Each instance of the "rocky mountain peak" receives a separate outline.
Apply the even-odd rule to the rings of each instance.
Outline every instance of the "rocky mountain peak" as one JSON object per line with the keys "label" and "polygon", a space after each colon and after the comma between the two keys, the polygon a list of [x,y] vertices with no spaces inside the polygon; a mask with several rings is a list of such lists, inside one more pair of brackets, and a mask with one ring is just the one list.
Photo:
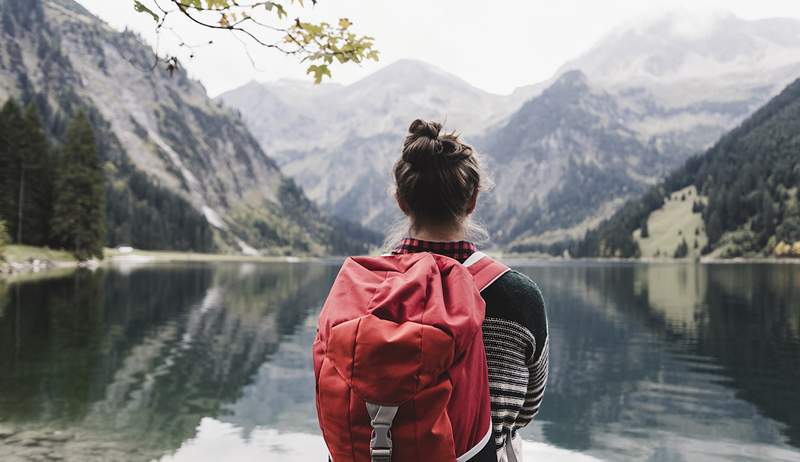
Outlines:
{"label": "rocky mountain peak", "polygon": [[545,89],[542,94],[543,97],[563,97],[565,96],[574,97],[587,94],[591,92],[589,81],[585,73],[579,70],[571,70],[566,72],[554,81],[552,85]]}

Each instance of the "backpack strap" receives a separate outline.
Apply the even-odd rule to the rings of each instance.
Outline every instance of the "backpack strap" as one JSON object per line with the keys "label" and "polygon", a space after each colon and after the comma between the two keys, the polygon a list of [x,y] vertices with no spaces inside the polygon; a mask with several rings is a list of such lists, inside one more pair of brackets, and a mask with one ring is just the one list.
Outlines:
{"label": "backpack strap", "polygon": [[508,266],[493,259],[487,255],[481,252],[475,252],[462,264],[467,268],[474,278],[476,286],[482,291],[504,274],[510,270]]}
{"label": "backpack strap", "polygon": [[392,455],[391,427],[399,406],[384,406],[366,402],[366,407],[371,420],[370,424],[373,430],[370,442],[370,448],[371,462],[390,462]]}

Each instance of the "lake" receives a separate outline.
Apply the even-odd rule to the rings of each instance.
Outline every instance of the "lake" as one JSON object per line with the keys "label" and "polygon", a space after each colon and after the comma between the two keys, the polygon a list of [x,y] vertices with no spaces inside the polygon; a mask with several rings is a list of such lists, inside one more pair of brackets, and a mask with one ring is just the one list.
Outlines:
{"label": "lake", "polygon": [[[7,462],[42,460],[89,461],[325,461],[325,450],[315,419],[310,349],[317,315],[340,261],[303,263],[120,266],[0,285],[0,460]],[[524,431],[526,461],[800,461],[800,265],[762,264],[719,264],[553,263],[515,262],[511,265],[538,281],[546,298],[551,326],[551,375],[542,410],[535,423]]]}

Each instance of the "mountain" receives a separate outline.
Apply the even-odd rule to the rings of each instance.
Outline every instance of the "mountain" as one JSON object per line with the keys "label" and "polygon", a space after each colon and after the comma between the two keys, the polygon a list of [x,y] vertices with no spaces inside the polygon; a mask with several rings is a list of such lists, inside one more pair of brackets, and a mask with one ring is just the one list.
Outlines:
{"label": "mountain", "polygon": [[446,127],[456,127],[468,137],[480,133],[484,127],[498,122],[516,109],[523,101],[516,102],[510,97],[490,94],[474,87],[457,77],[426,63],[410,60],[400,60],[348,86],[326,84],[315,86],[309,83],[285,80],[272,83],[251,83],[219,96],[220,101],[239,110],[261,145],[275,156],[285,173],[293,178],[321,208],[381,231],[397,216],[396,208],[388,191],[392,166],[399,156],[403,138],[411,121],[419,117],[446,121]]}
{"label": "mountain", "polygon": [[[534,98],[509,119],[489,130],[480,146],[495,163],[497,189],[495,202],[486,218],[490,228],[498,231],[496,241],[515,249],[531,249],[582,236],[584,232],[610,216],[624,201],[646,188],[697,152],[701,152],[772,97],[800,73],[800,21],[786,19],[744,20],[729,14],[691,15],[672,13],[617,28],[587,52],[563,65],[549,82],[517,90]],[[604,93],[605,105],[566,99],[559,101],[547,90],[578,70],[593,88]],[[594,167],[563,168],[577,156],[595,157],[596,145],[621,154],[633,165],[615,164],[615,158],[600,157]],[[561,125],[561,130],[581,137],[582,143],[567,143],[548,132],[554,122]],[[550,150],[550,161],[541,162],[543,150]],[[565,106],[571,104],[570,117],[562,117]],[[585,131],[587,122],[598,129]],[[626,132],[627,141],[614,136]],[[606,125],[596,123],[606,117]],[[525,203],[530,196],[538,200]]]}
{"label": "mountain", "polygon": [[524,104],[504,125],[490,132],[479,144],[486,155],[496,185],[486,201],[491,205],[482,207],[482,218],[491,229],[500,230],[495,236],[499,242],[519,241],[531,237],[545,240],[549,234],[561,239],[564,234],[578,236],[602,217],[609,216],[624,199],[642,192],[666,170],[668,164],[655,148],[644,144],[625,123],[631,115],[607,92],[592,86],[581,71],[571,71],[564,74],[540,95]]}
{"label": "mountain", "polygon": [[521,88],[506,96],[488,94],[431,65],[407,60],[391,64],[378,72],[350,85],[312,85],[296,82],[254,83],[220,96],[222,101],[239,110],[261,145],[275,156],[285,173],[295,179],[311,198],[326,210],[381,231],[398,213],[387,189],[391,182],[390,172],[409,121],[417,117],[444,119],[482,152],[497,187],[480,201],[479,214],[493,232],[494,243],[507,247],[542,245],[576,238],[612,214],[627,200],[646,190],[693,155],[709,148],[717,139],[774,96],[800,72],[800,22],[788,19],[744,20],[725,13],[698,17],[672,13],[618,27],[585,53],[565,63],[549,80]]}
{"label": "mountain", "polygon": [[[2,20],[0,31],[5,46],[0,49],[0,100],[12,97],[36,105],[54,139],[59,141],[65,120],[79,109],[88,111],[106,167],[109,201],[109,244],[150,242],[168,225],[186,222],[209,228],[214,237],[212,248],[189,248],[185,250],[217,250],[241,252],[344,252],[362,247],[346,237],[337,221],[323,216],[258,144],[235,113],[208,98],[204,88],[181,69],[171,72],[156,62],[151,48],[132,32],[116,32],[73,0],[1,0],[0,5]],[[174,243],[156,239],[155,247],[172,248]]]}
{"label": "mountain", "polygon": [[[797,150],[800,145],[800,80],[796,80],[739,126],[725,135],[704,154],[692,158],[643,197],[628,203],[610,219],[572,248],[573,253],[582,256],[615,256],[630,257],[642,255],[650,247],[650,241],[670,230],[667,224],[658,220],[676,200],[693,202],[693,207],[671,216],[671,222],[691,220],[693,215],[697,217],[696,237],[705,242],[701,253],[724,257],[778,255],[800,255],[800,157]],[[680,248],[660,248],[668,256],[681,254]],[[646,227],[648,231],[644,237],[642,230]]]}

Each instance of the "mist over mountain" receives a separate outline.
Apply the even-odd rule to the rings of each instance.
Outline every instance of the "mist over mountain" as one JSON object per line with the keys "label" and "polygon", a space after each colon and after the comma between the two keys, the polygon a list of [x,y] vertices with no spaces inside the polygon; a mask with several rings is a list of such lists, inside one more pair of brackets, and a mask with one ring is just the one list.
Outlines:
{"label": "mist over mountain", "polygon": [[[359,249],[340,240],[348,240],[334,222],[324,216],[280,170],[275,161],[266,154],[234,112],[209,99],[204,88],[180,69],[173,73],[156,64],[152,49],[131,32],[116,32],[73,0],[5,0],[0,3],[2,18],[0,33],[5,43],[0,50],[0,101],[10,97],[36,105],[54,139],[59,139],[64,119],[81,109],[88,111],[96,132],[108,179],[109,199],[110,245],[140,242],[143,230],[153,234],[166,214],[186,214],[188,219],[205,223],[214,231],[216,249],[252,253],[260,249],[322,253]],[[163,204],[183,201],[186,205],[165,209]]]}
{"label": "mist over mountain", "polygon": [[588,51],[563,65],[557,75],[572,69],[580,69],[594,82],[613,93],[641,117],[630,126],[637,132],[678,149],[701,151],[780,91],[800,73],[800,21],[782,18],[745,20],[724,12],[701,14],[674,12],[637,23],[626,24],[613,31]]}
{"label": "mist over mountain", "polygon": [[695,17],[674,13],[618,27],[585,53],[564,64],[551,80],[518,89],[511,96],[490,95],[428,64],[401,60],[353,84],[313,86],[298,82],[252,83],[222,95],[219,99],[240,110],[261,145],[274,154],[285,171],[323,208],[379,230],[398,213],[388,192],[391,165],[397,158],[408,122],[417,117],[445,120],[481,150],[497,185],[481,202],[479,214],[492,230],[497,243],[551,242],[578,236],[612,214],[628,198],[640,193],[693,154],[701,151],[767,101],[800,72],[800,22],[786,19],[747,21],[725,13]]}
{"label": "mist over mountain", "polygon": [[797,20],[782,18],[744,20],[730,13],[718,12],[702,14],[674,11],[638,22],[619,26],[589,50],[563,65],[559,73],[572,69],[580,69],[594,80],[604,85],[632,86],[638,84],[680,82],[694,80],[729,79],[734,82],[741,82],[745,76],[754,81],[767,81],[768,77],[762,73],[800,62],[800,34]]}

